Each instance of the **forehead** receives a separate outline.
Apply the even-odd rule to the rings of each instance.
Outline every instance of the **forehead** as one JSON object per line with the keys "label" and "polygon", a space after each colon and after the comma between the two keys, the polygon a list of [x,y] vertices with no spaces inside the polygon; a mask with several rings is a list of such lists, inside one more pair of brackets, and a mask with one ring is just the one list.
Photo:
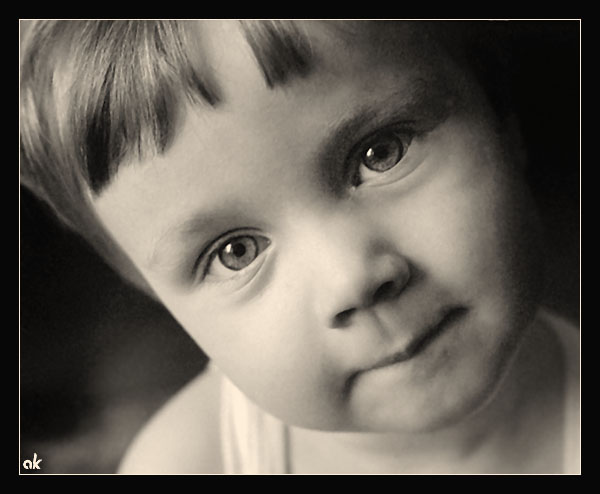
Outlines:
{"label": "forehead", "polygon": [[391,23],[375,24],[302,23],[302,30],[310,43],[314,60],[310,72],[304,77],[297,77],[283,86],[270,89],[266,84],[252,52],[236,24],[227,22],[203,22],[199,25],[203,52],[223,95],[221,105],[212,109],[188,107],[172,145],[164,154],[143,162],[121,166],[115,179],[94,202],[101,217],[125,248],[139,258],[148,256],[148,245],[168,233],[173,225],[182,224],[196,211],[210,212],[213,220],[218,223],[220,215],[225,217],[232,198],[245,198],[244,208],[237,207],[237,215],[250,214],[266,207],[278,209],[281,198],[276,192],[268,193],[270,187],[302,182],[302,175],[311,172],[306,164],[323,146],[323,141],[336,125],[355,114],[367,115],[370,107],[385,108],[393,100],[406,107],[425,98],[445,98],[451,72],[447,59],[430,37],[424,36],[420,25]]}

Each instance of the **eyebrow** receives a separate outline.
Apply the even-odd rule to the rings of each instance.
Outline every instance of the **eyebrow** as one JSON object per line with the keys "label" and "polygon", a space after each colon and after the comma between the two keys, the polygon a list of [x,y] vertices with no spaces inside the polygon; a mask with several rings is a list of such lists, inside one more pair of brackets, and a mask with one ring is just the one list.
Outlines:
{"label": "eyebrow", "polygon": [[[222,225],[226,225],[235,214],[226,210],[220,210],[195,212],[181,222],[168,227],[156,236],[152,243],[153,247],[148,256],[145,264],[148,269],[158,273],[164,272],[171,274],[181,273],[182,268],[188,267],[191,273],[193,266],[197,263],[197,258],[191,259],[189,253],[192,249],[198,256],[208,248],[215,239],[207,240],[200,245],[195,241],[192,247],[187,245],[192,241],[198,239],[200,233],[218,229]],[[225,231],[217,236],[222,236]]]}
{"label": "eyebrow", "polygon": [[[369,130],[381,125],[414,121],[408,117],[417,110],[428,111],[424,108],[439,107],[440,98],[447,95],[448,91],[433,89],[440,87],[421,79],[413,79],[402,89],[394,88],[382,98],[356,107],[350,112],[331,122],[324,137],[317,145],[314,160],[325,185],[330,192],[338,193],[344,180],[342,176],[345,159],[340,158],[341,154],[350,152],[356,144],[357,135],[367,132],[363,138],[369,135]],[[179,279],[190,279],[198,258],[217,238],[227,234],[228,230],[234,231],[238,228],[251,227],[240,223],[237,228],[229,228],[234,217],[239,222],[241,207],[232,202],[211,211],[197,211],[178,224],[168,227],[155,237],[152,249],[146,261],[146,267],[155,272],[165,272]],[[202,232],[220,229],[224,230],[213,238],[197,242]],[[432,111],[429,118],[440,119],[442,111]],[[192,247],[185,246],[192,241],[196,240]],[[193,250],[195,257],[188,254]]]}

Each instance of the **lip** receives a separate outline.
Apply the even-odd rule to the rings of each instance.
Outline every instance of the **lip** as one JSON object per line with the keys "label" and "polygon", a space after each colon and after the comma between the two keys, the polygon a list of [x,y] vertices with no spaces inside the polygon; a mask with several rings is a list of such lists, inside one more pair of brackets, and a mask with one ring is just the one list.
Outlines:
{"label": "lip", "polygon": [[430,327],[408,344],[405,348],[386,357],[364,371],[374,370],[403,362],[411,359],[420,353],[426,348],[451,325],[463,316],[467,309],[463,307],[454,307],[447,311],[437,323]]}

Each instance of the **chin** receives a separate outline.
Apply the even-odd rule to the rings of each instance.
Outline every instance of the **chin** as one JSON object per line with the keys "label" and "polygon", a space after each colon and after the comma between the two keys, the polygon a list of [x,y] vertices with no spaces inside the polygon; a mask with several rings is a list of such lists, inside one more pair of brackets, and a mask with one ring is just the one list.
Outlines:
{"label": "chin", "polygon": [[496,346],[494,351],[488,353],[480,352],[476,361],[470,360],[471,355],[467,354],[464,361],[460,362],[454,369],[440,374],[438,379],[425,388],[421,386],[413,386],[401,393],[379,410],[372,410],[372,414],[368,419],[369,424],[364,423],[362,429],[373,432],[428,433],[456,427],[493,409],[496,398],[503,388],[503,384],[515,360],[524,330],[504,336],[502,344]]}
{"label": "chin", "polygon": [[477,383],[466,383],[448,398],[436,399],[430,399],[426,405],[410,410],[405,409],[395,416],[388,417],[388,424],[384,423],[374,429],[380,432],[421,433],[431,433],[455,427],[487,409],[496,394],[502,380],[502,375],[483,380],[479,379]]}

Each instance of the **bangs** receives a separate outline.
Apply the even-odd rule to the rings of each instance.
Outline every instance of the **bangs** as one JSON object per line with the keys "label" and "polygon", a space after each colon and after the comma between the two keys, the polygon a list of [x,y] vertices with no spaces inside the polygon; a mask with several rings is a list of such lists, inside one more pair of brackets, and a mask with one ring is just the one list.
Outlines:
{"label": "bangs", "polygon": [[[60,173],[64,176],[79,176],[94,194],[99,194],[110,181],[123,162],[163,153],[173,139],[180,109],[186,101],[215,108],[222,101],[218,86],[201,55],[202,35],[193,21],[118,21],[39,21],[31,27],[24,45],[21,78],[21,139],[25,170],[34,168],[36,177],[45,176],[54,186],[65,181],[49,175]],[[253,52],[268,88],[286,83],[291,77],[308,74],[311,63],[310,44],[293,21],[240,21],[241,30]]]}
{"label": "bangs", "polygon": [[302,35],[297,25],[290,21],[271,21],[267,22],[249,21],[240,21],[247,40],[255,56],[269,87],[273,87],[279,84],[284,84],[289,77],[306,75],[309,71],[312,59],[308,39]]}

